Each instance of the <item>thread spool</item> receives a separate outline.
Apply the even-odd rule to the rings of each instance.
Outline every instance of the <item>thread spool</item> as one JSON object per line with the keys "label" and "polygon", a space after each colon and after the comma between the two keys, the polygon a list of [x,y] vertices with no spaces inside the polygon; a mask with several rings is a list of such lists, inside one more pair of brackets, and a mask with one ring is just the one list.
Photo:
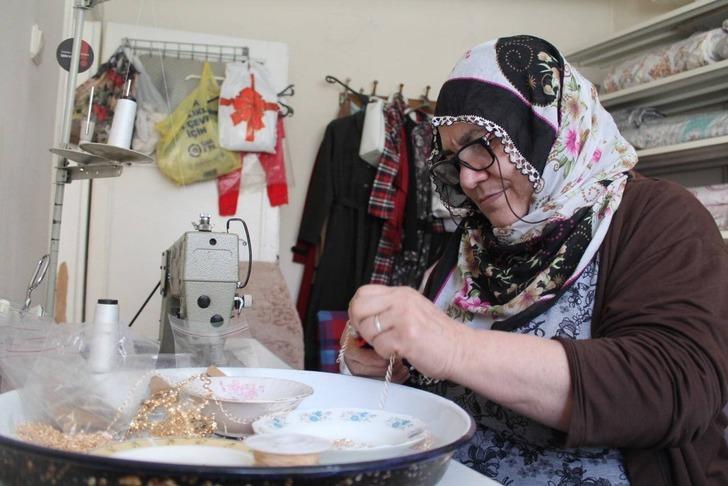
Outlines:
{"label": "thread spool", "polygon": [[108,373],[114,368],[116,347],[119,339],[119,308],[117,300],[109,299],[99,299],[96,305],[95,315],[90,346],[88,362],[90,368],[93,373]]}
{"label": "thread spool", "polygon": [[114,115],[109,133],[107,144],[126,149],[130,149],[134,126],[137,107],[136,100],[130,95],[131,83],[130,79],[125,88],[125,95],[117,101],[115,108]]}
{"label": "thread spool", "polygon": [[276,433],[274,434],[260,434],[251,436],[245,439],[244,443],[253,453],[256,466],[279,467],[286,467],[312,465],[319,464],[321,453],[331,448],[333,444],[330,440],[304,434],[286,433]]}

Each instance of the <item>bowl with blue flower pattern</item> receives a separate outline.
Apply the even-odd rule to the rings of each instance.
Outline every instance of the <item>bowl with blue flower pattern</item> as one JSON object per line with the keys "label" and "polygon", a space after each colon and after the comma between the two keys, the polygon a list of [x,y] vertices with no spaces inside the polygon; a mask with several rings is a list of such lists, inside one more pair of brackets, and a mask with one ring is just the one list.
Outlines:
{"label": "bowl with blue flower pattern", "polygon": [[351,408],[319,408],[272,414],[258,419],[252,425],[255,434],[270,433],[300,433],[333,441],[333,448],[321,454],[321,463],[357,462],[396,457],[426,450],[431,446],[432,438],[424,422],[410,415],[394,413],[375,409]]}

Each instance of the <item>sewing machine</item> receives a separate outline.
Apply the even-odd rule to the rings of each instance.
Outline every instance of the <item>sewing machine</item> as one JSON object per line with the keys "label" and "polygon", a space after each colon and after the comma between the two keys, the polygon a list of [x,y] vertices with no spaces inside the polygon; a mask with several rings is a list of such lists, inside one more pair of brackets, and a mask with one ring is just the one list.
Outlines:
{"label": "sewing machine", "polygon": [[[195,230],[187,232],[162,254],[161,283],[162,304],[160,323],[160,353],[175,353],[175,343],[170,318],[178,327],[183,326],[187,332],[199,337],[196,342],[199,346],[196,354],[203,354],[212,364],[221,355],[225,340],[214,338],[230,330],[233,313],[240,313],[242,308],[251,306],[250,298],[238,295],[237,291],[247,285],[252,265],[252,253],[248,228],[243,219],[233,218],[227,221],[226,232],[213,232],[209,215],[200,215],[199,222],[193,224]],[[239,256],[238,251],[240,241],[248,250],[248,271],[244,282],[239,275]],[[245,231],[246,240],[240,239],[236,233],[230,233],[231,222],[241,222]]]}

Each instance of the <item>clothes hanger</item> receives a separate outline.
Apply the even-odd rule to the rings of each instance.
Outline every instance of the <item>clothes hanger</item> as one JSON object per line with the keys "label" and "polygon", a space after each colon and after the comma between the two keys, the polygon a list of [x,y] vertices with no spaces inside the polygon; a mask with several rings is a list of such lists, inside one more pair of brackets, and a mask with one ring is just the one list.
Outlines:
{"label": "clothes hanger", "polygon": [[405,112],[405,114],[409,114],[415,112],[419,112],[426,116],[430,116],[434,115],[435,106],[429,98],[429,92],[431,88],[428,84],[425,90],[425,92],[420,98],[416,99],[409,99],[408,102],[409,108]]}
{"label": "clothes hanger", "polygon": [[354,96],[354,98],[358,101],[364,106],[370,101],[368,96],[354,90],[347,84],[341,81],[335,77],[330,75],[325,75],[325,81],[331,84],[338,84],[342,86],[346,92]]}
{"label": "clothes hanger", "polygon": [[290,106],[280,101],[277,101],[277,104],[282,108],[279,111],[282,117],[286,117],[293,116],[294,114],[294,109]]}
{"label": "clothes hanger", "polygon": [[280,97],[289,97],[295,94],[295,84],[290,84],[284,88],[284,89],[277,93],[278,105],[282,108],[279,111],[282,117],[288,117],[294,115],[294,109],[287,104],[280,101]]}

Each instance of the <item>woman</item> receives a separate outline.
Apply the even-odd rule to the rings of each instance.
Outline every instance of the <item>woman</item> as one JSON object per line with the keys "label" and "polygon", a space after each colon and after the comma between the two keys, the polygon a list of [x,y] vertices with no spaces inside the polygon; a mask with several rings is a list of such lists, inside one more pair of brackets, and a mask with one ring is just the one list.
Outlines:
{"label": "woman", "polygon": [[434,124],[438,129],[430,168],[443,201],[466,212],[458,231],[431,274],[423,296],[412,289],[362,286],[349,304],[351,325],[374,349],[348,347],[344,361],[353,374],[383,376],[390,355],[399,357],[394,379],[406,380],[455,400],[473,415],[479,427],[473,440],[456,453],[456,459],[505,484],[728,484],[728,451],[723,436],[728,360],[728,254],[713,220],[694,197],[675,184],[639,177],[630,172],[638,160],[634,150],[620,135],[611,117],[598,102],[595,87],[569,65],[552,45],[535,37],[518,36],[485,43],[465,53],[440,91]]}

